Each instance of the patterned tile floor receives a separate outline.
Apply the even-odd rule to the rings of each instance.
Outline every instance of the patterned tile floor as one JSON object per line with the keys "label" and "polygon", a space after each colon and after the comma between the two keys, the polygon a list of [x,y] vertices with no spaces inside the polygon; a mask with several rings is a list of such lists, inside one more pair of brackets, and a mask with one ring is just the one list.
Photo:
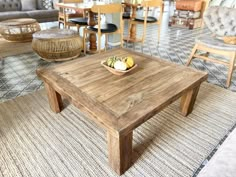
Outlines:
{"label": "patterned tile floor", "polygon": [[[157,43],[157,26],[153,25],[148,27],[148,31],[147,35],[146,40],[143,46],[139,43],[135,44],[130,43],[123,45],[132,50],[161,58],[161,59],[177,63],[183,65],[185,64],[193,46],[195,37],[202,33],[207,33],[206,29],[202,30],[198,29],[192,30],[185,29],[172,27],[168,27],[167,24],[163,24],[161,38],[159,46]],[[35,71],[37,67],[43,66],[47,66],[55,63],[49,63],[42,60],[34,53],[29,53],[15,56],[11,56],[4,58],[4,60],[0,61],[0,102],[10,99],[12,99],[18,96],[26,94],[42,88],[42,83],[37,77]],[[200,70],[208,72],[209,74],[208,82],[224,87],[225,85],[227,73],[227,68],[221,65],[208,62],[204,62],[200,60],[193,60],[191,66],[196,68]],[[231,85],[229,89],[236,92],[236,72],[234,72],[232,81]],[[43,28],[55,27],[58,23],[50,23],[48,24],[42,24]],[[142,29],[142,26],[138,26],[138,33],[141,33]]]}
{"label": "patterned tile floor", "polygon": [[40,60],[38,56],[34,53],[30,53],[28,54],[24,54],[16,56],[11,56],[6,58],[1,62],[0,67],[0,102],[22,95],[32,92],[39,89],[42,84],[42,83],[37,77],[35,71],[37,67],[47,65],[49,64],[47,63],[42,60]]}
{"label": "patterned tile floor", "polygon": [[[190,53],[194,45],[195,37],[203,33],[209,33],[205,28],[204,30],[198,29],[191,30],[180,28],[168,27],[168,21],[169,13],[165,11],[164,16],[164,22],[162,26],[161,41],[159,45],[157,43],[157,26],[149,26],[147,30],[147,35],[146,40],[143,46],[140,44],[134,44],[128,43],[123,46],[135,51],[158,57],[164,60],[170,61],[181,65],[185,64]],[[35,91],[43,88],[43,85],[36,75],[35,71],[38,67],[51,65],[56,63],[49,63],[43,60],[38,56],[34,53],[27,53],[19,55],[7,57],[0,61],[0,102],[15,98],[15,97],[24,95]],[[208,82],[217,85],[221,87],[225,87],[226,78],[227,74],[227,68],[221,65],[215,64],[208,62],[204,62],[200,60],[193,60],[191,66],[203,71],[209,72]],[[232,82],[229,90],[236,91],[236,72],[234,72]],[[40,25],[43,29],[55,27],[57,26],[57,23],[45,23]],[[204,167],[205,163],[213,156],[217,149],[217,147],[209,156],[199,169],[196,172],[194,176],[196,176],[202,167]],[[141,34],[142,30],[142,26],[138,26],[137,34]],[[126,29],[125,33],[127,34],[127,23],[124,29]],[[219,144],[222,144],[227,135]],[[218,56],[219,58],[224,59],[222,58]]]}

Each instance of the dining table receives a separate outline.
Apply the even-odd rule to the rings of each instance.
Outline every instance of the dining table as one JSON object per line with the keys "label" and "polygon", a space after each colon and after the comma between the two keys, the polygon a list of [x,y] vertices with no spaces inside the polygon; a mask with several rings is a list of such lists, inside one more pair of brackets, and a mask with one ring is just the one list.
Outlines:
{"label": "dining table", "polygon": [[[88,25],[90,26],[94,26],[98,23],[97,22],[95,19],[95,12],[94,14],[91,10],[94,5],[104,5],[108,3],[109,2],[97,1],[88,1],[90,2],[73,3],[57,3],[56,6],[60,8],[68,9],[78,11],[80,11],[84,13],[88,12]],[[90,53],[95,53],[97,52],[96,35],[97,34],[91,33],[90,32],[89,39],[89,49]]]}
{"label": "dining table", "polygon": [[[88,24],[89,26],[93,26],[97,24],[97,22],[95,19],[95,12],[94,14],[91,10],[94,5],[104,5],[109,3],[111,2],[105,1],[88,1],[90,2],[72,3],[57,3],[56,6],[60,8],[64,8],[73,10],[78,11],[80,11],[84,13],[88,12]],[[135,18],[137,16],[137,12],[136,14],[138,8],[141,7],[141,0],[125,0],[121,2],[124,6],[125,7],[130,7],[131,9],[131,20]],[[96,38],[96,34],[92,33],[90,33],[89,36],[89,49],[90,53],[96,53],[97,49],[97,45],[96,43],[97,39]],[[130,28],[129,34],[128,36],[123,38],[124,41],[131,42],[136,42],[136,24],[132,24]]]}

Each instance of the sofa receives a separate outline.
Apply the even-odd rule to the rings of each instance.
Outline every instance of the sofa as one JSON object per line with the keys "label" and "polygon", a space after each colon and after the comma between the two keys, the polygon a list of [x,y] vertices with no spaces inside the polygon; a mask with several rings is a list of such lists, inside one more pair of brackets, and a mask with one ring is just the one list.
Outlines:
{"label": "sofa", "polygon": [[36,19],[39,23],[44,22],[58,21],[58,11],[55,7],[55,3],[59,1],[57,0],[0,0],[0,21],[9,20],[7,19],[26,18],[31,18]]}

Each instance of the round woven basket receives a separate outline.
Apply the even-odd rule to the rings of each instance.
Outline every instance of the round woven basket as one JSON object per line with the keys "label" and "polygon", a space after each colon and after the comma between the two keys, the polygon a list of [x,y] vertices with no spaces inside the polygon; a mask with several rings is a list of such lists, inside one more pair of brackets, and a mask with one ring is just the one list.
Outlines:
{"label": "round woven basket", "polygon": [[236,45],[236,36],[226,36],[224,37],[224,41],[227,45],[228,44]]}
{"label": "round woven basket", "polygon": [[25,42],[32,41],[32,36],[34,32],[40,31],[40,26],[36,20],[32,19],[14,19],[12,20],[8,20],[1,22],[1,25],[0,32],[4,39],[14,42]]}
{"label": "round woven basket", "polygon": [[[43,59],[47,61],[60,61],[69,60],[77,57],[80,55],[83,44],[83,41],[79,35],[74,35],[68,36],[68,34],[63,37],[63,35],[59,36],[60,31],[50,30],[52,31],[45,31],[46,33],[53,32],[56,37],[47,38],[39,37],[40,38],[35,37],[33,38],[32,45],[33,50]],[[44,31],[42,31],[38,33],[40,33],[44,35]]]}

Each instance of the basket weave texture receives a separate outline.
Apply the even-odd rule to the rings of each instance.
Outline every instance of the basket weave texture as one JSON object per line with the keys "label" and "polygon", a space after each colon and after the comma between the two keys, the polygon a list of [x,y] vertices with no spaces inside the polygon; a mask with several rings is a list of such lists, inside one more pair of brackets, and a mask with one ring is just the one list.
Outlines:
{"label": "basket weave texture", "polygon": [[[71,31],[65,31],[65,29],[62,30],[58,29],[55,29],[51,30],[46,30],[38,32],[33,35],[32,47],[35,52],[43,59],[47,61],[60,61],[69,60],[75,58],[79,56],[81,52],[83,42],[80,36]],[[50,33],[52,34],[54,35],[50,35]]]}
{"label": "basket weave texture", "polygon": [[25,42],[32,41],[32,37],[33,33],[34,33],[41,30],[40,27],[40,26],[36,20],[28,18],[29,19],[16,19],[8,20],[1,22],[0,28],[0,32],[4,39],[15,42]]}

